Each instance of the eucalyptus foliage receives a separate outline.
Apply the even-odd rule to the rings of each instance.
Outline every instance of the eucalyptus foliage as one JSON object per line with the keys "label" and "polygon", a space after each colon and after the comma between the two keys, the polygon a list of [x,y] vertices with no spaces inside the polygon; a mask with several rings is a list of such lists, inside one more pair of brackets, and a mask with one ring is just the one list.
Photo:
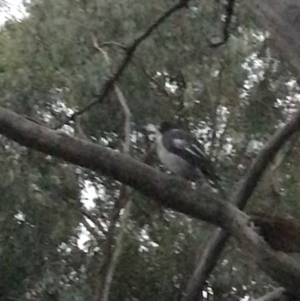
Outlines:
{"label": "eucalyptus foliage", "polygon": [[[288,118],[298,102],[299,88],[285,67],[273,54],[268,44],[268,36],[253,24],[249,17],[237,13],[230,28],[231,36],[226,44],[218,48],[210,48],[210,41],[222,35],[224,7],[217,2],[208,1],[191,1],[189,9],[179,10],[141,44],[118,83],[124,94],[132,114],[132,156],[144,160],[146,144],[141,127],[149,122],[156,123],[169,118],[196,134],[214,160],[225,187],[230,188],[243,174],[267,138]],[[92,300],[104,270],[106,232],[98,231],[103,243],[97,242],[92,232],[84,230],[82,210],[86,203],[84,191],[90,182],[92,186],[87,195],[94,201],[89,213],[97,217],[104,229],[108,230],[121,192],[120,184],[102,176],[24,148],[1,137],[0,142],[1,163],[0,168],[0,296],[1,300]],[[26,7],[28,15],[20,20],[7,21],[0,31],[0,68],[1,106],[9,108],[53,129],[73,112],[96,100],[106,79],[113,74],[126,54],[125,47],[152,24],[160,15],[173,5],[175,1],[107,0],[32,0]],[[210,237],[212,227],[179,214],[164,210],[137,192],[133,192],[134,206],[119,262],[113,279],[110,300],[181,300],[184,296],[187,283]],[[259,295],[267,291],[274,285],[270,279],[249,263],[247,259],[231,240],[207,283],[205,290],[211,300],[236,300],[248,295]],[[300,217],[297,144],[275,173],[280,195],[273,196],[274,173],[267,173],[249,206],[251,210],[283,211],[296,218]],[[111,94],[64,129],[87,139],[112,148],[121,149],[121,141],[124,137],[124,113],[115,94]],[[118,216],[110,245],[110,253],[114,249],[115,238],[120,229]],[[148,163],[160,169],[156,157],[152,156]],[[85,246],[77,244],[85,235]],[[95,199],[90,193],[95,190]]]}

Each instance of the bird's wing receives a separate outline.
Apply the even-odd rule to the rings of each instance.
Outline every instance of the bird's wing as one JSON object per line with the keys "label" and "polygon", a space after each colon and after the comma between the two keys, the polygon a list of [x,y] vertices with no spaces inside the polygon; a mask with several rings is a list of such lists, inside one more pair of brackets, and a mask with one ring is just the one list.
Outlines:
{"label": "bird's wing", "polygon": [[194,135],[185,132],[181,130],[172,130],[164,135],[164,142],[167,144],[169,151],[179,156],[188,162],[192,165],[199,168],[202,172],[204,174],[213,180],[215,180],[218,178],[215,173],[213,167],[209,158],[203,149],[202,145],[199,142]]}
{"label": "bird's wing", "polygon": [[[208,159],[206,154],[204,151],[202,146],[199,142],[194,135],[188,133],[181,130],[175,130],[168,131],[164,136],[163,141],[169,150],[174,153],[184,158],[188,161],[192,159],[196,160],[199,159]],[[195,163],[194,161],[190,163]]]}

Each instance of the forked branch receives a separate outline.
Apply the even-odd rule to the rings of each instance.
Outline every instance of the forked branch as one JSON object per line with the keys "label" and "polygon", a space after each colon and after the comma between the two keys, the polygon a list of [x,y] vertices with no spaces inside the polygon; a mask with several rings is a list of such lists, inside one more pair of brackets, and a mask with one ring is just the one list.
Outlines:
{"label": "forked branch", "polygon": [[135,39],[127,46],[125,46],[126,52],[125,56],[121,61],[115,72],[110,75],[103,85],[97,100],[91,102],[79,110],[75,112],[70,116],[62,123],[55,127],[55,129],[59,129],[64,125],[66,125],[75,120],[77,116],[81,115],[86,112],[99,103],[101,103],[110,92],[114,85],[118,80],[121,76],[130,62],[135,52],[141,43],[151,35],[155,29],[156,29],[162,24],[174,13],[179,10],[183,8],[187,8],[189,0],[181,0],[176,4],[174,5],[168,10],[164,13],[155,21],[141,34]]}
{"label": "forked branch", "polygon": [[[249,198],[252,194],[267,167],[274,159],[277,153],[280,149],[300,128],[300,109],[284,127],[280,129],[271,137],[269,141],[261,151],[248,170],[248,172],[233,191],[230,199],[232,203],[242,210],[245,207]],[[226,243],[229,236],[228,233],[218,228],[213,234],[205,249],[202,257],[200,260],[198,265],[188,283],[187,290],[187,300],[190,301],[196,300],[201,292],[206,280],[213,269]]]}
{"label": "forked branch", "polygon": [[[249,227],[249,217],[230,203],[222,201],[208,188],[202,188],[201,194],[191,189],[189,183],[176,177],[167,175],[120,152],[83,140],[65,135],[38,125],[7,109],[0,108],[0,133],[24,146],[34,149],[97,172],[130,186],[156,201],[165,207],[214,224],[226,230],[238,240],[242,249],[267,273],[290,293],[300,296],[300,265],[288,255],[272,250],[262,238]],[[254,176],[259,177],[263,172],[273,156],[283,143],[291,137],[300,127],[300,109],[288,124],[278,132],[274,136],[253,164],[245,179],[233,195],[232,199],[244,201],[250,196],[258,181]]]}

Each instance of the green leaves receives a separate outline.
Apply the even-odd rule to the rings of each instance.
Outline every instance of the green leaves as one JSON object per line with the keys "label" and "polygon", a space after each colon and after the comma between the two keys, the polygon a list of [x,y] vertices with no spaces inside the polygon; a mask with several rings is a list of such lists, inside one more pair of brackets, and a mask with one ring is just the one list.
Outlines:
{"label": "green leaves", "polygon": [[[214,159],[221,176],[230,188],[244,174],[259,148],[276,127],[286,120],[297,103],[299,88],[290,82],[290,75],[283,65],[273,57],[263,33],[238,12],[235,21],[239,25],[231,27],[231,37],[225,45],[215,49],[209,48],[210,39],[220,35],[222,7],[216,2],[202,0],[200,4],[192,1],[189,9],[179,11],[158,28],[139,47],[118,83],[125,97],[132,114],[132,155],[144,160],[146,144],[141,128],[149,122],[158,123],[165,118],[175,120],[181,126],[194,132]],[[98,271],[106,257],[105,241],[109,243],[109,250],[113,250],[119,229],[118,208],[123,201],[119,199],[120,185],[99,175],[20,147],[2,138],[0,142],[0,278],[4,279],[0,286],[0,299],[48,300],[49,295],[62,300],[92,300],[97,280],[104,276]],[[52,128],[68,115],[97,99],[104,83],[120,64],[127,52],[120,45],[126,46],[147,29],[159,15],[174,5],[174,1],[92,0],[81,1],[67,0],[38,0],[28,5],[29,16],[19,22],[8,21],[0,33],[0,73],[1,105],[10,108]],[[210,227],[169,211],[165,211],[138,193],[133,192],[134,206],[121,258],[114,277],[110,300],[180,300],[184,294],[187,281],[210,236]],[[216,298],[224,300],[266,290],[271,282],[257,271],[252,273],[243,256],[231,243],[208,282],[209,288]],[[121,150],[124,128],[124,114],[115,95],[112,91],[107,98],[78,118],[72,125],[77,135],[115,149]],[[298,150],[298,145],[279,168],[278,180],[281,184],[282,194],[276,202],[271,202],[270,185],[261,185],[252,203],[252,207],[287,212],[299,219]],[[93,194],[90,189],[86,195],[94,200],[95,207],[91,209],[97,225],[88,220],[93,231],[83,231],[80,209],[84,202],[82,198],[85,181],[89,181],[97,188]],[[77,239],[81,234],[87,242],[85,251],[79,249]],[[110,238],[107,229],[115,222],[115,228]],[[155,155],[148,162],[159,168]],[[101,50],[92,42],[94,36]],[[99,243],[94,237],[95,233],[100,235]]]}

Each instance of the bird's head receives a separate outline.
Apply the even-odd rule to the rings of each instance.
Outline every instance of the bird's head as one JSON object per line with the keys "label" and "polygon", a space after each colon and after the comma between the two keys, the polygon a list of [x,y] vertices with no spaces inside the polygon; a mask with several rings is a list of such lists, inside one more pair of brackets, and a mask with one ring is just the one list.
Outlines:
{"label": "bird's head", "polygon": [[160,124],[159,129],[159,130],[162,134],[172,129],[173,127],[172,123],[167,121],[164,121]]}
{"label": "bird's head", "polygon": [[148,124],[148,125],[144,127],[147,132],[151,134],[157,134],[155,135],[162,134],[163,134],[168,131],[172,129],[173,127],[172,123],[165,121],[164,121],[158,126],[153,125],[155,124]]}
{"label": "bird's head", "polygon": [[149,124],[144,127],[144,128],[147,132],[151,134],[155,134],[156,133],[158,129],[157,128],[154,124],[149,123]]}

